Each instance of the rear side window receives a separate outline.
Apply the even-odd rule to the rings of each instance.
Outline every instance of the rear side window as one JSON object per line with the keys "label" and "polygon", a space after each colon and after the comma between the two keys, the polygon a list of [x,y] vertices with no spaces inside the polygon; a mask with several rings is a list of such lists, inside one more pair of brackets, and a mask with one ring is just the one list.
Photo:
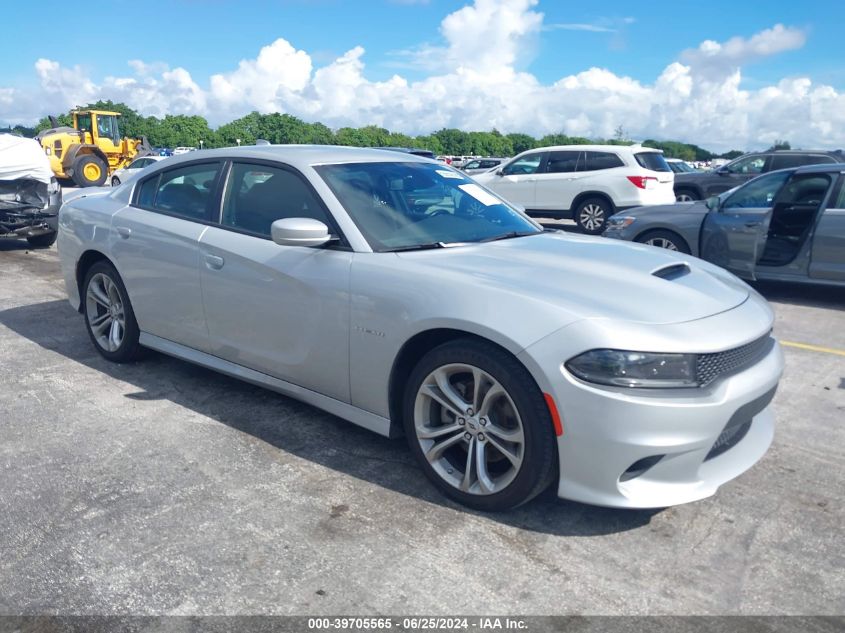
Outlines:
{"label": "rear side window", "polygon": [[638,164],[645,169],[660,172],[671,172],[671,169],[665,160],[662,154],[658,152],[641,152],[634,154],[634,156]]}
{"label": "rear side window", "polygon": [[806,165],[831,163],[834,162],[832,158],[824,155],[776,154],[772,156],[771,170],[776,170],[784,168],[797,167]]}
{"label": "rear side window", "polygon": [[219,169],[219,163],[200,163],[165,171],[141,184],[136,201],[137,205],[153,210],[160,211],[193,220],[207,220],[212,198],[212,194]]}
{"label": "rear side window", "polygon": [[582,170],[583,164],[583,156],[584,152],[578,151],[554,151],[549,154],[546,170],[547,173],[564,173]]}
{"label": "rear side window", "polygon": [[611,152],[587,151],[585,166],[579,169],[579,171],[594,171],[615,168],[624,166],[624,162],[616,154]]}

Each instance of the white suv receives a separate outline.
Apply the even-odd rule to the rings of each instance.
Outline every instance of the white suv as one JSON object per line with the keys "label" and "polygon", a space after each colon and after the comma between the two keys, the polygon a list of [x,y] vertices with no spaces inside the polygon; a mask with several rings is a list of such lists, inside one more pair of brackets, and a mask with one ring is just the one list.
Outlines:
{"label": "white suv", "polygon": [[522,206],[532,216],[574,219],[581,230],[589,234],[599,234],[604,230],[608,218],[616,212],[637,206],[674,203],[674,174],[664,159],[661,151],[640,146],[596,145],[576,145],[539,148],[527,151],[510,160],[500,169],[475,175],[474,179],[516,205]]}

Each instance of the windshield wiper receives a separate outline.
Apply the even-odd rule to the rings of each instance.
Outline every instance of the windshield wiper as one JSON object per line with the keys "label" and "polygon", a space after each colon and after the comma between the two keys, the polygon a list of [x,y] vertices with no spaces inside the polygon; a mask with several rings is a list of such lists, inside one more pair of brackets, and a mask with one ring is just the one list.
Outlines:
{"label": "windshield wiper", "polygon": [[478,242],[489,242],[522,237],[539,234],[541,231],[513,231],[507,233],[482,239]]}
{"label": "windshield wiper", "polygon": [[425,250],[443,248],[460,245],[463,243],[430,242],[430,243],[415,244],[402,246],[386,249],[382,252],[396,252],[420,250]]}

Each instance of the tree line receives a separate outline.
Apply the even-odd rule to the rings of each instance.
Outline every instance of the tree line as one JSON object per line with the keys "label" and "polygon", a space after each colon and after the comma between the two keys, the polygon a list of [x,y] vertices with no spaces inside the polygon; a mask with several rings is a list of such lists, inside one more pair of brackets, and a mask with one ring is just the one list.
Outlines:
{"label": "tree line", "polygon": [[[592,144],[631,144],[620,125],[613,139],[591,139],[559,133],[536,138],[524,133],[503,134],[497,130],[485,131],[466,131],[445,128],[427,135],[411,136],[373,125],[358,128],[344,127],[334,130],[320,122],[309,123],[289,114],[253,112],[212,130],[204,117],[193,115],[167,115],[163,118],[143,116],[125,104],[108,100],[91,103],[81,109],[97,109],[121,112],[120,124],[122,135],[137,138],[145,136],[154,147],[200,146],[210,148],[254,144],[259,138],[274,144],[329,144],[368,147],[390,146],[423,148],[440,155],[512,156],[532,148],[557,145]],[[647,139],[642,145],[663,150],[666,157],[705,161],[718,156],[695,144]],[[34,128],[15,126],[11,131],[30,137],[52,126],[48,117],[43,117]],[[56,117],[61,125],[71,125],[70,112]],[[721,155],[727,159],[743,154],[738,149]]]}

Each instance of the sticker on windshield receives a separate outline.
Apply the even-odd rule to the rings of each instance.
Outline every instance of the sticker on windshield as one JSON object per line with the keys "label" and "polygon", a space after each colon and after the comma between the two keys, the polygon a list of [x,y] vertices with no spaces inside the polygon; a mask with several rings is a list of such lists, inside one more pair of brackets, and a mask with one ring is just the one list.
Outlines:
{"label": "sticker on windshield", "polygon": [[464,176],[456,172],[448,170],[435,170],[438,174],[445,178],[452,179],[458,179],[463,180]]}
{"label": "sticker on windshield", "polygon": [[481,188],[479,185],[473,183],[471,184],[459,185],[459,189],[460,189],[486,206],[498,205],[503,203],[501,201]]}

